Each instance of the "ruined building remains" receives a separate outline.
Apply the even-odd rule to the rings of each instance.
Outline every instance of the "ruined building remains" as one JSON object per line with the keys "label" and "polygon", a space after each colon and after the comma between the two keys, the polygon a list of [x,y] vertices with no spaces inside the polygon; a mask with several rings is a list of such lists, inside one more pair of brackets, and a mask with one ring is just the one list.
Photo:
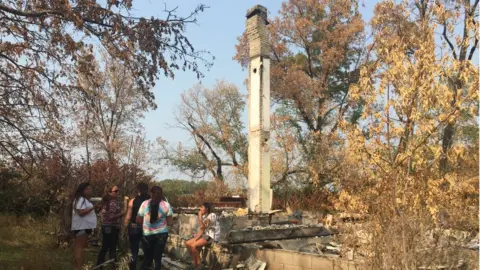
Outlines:
{"label": "ruined building remains", "polygon": [[246,26],[249,44],[249,53],[250,59],[249,63],[248,116],[249,137],[248,158],[248,206],[251,213],[266,213],[271,210],[272,200],[272,191],[270,185],[270,155],[269,150],[270,134],[270,47],[268,38],[267,23],[267,9],[261,5],[257,5],[248,10]]}

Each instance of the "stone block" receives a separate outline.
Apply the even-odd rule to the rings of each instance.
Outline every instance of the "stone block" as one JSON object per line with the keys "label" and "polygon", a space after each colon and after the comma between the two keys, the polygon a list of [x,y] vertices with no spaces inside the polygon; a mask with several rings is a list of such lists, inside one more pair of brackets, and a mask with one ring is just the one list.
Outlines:
{"label": "stone block", "polygon": [[312,262],[311,260],[312,266],[312,270],[333,270],[335,265],[334,262],[334,260],[328,258],[317,256],[312,256]]}
{"label": "stone block", "polygon": [[298,266],[304,269],[310,269],[312,266],[312,258],[313,256],[309,254],[294,253],[292,262],[289,264],[293,265]]}
{"label": "stone block", "polygon": [[285,264],[289,264],[293,261],[293,257],[294,253],[293,252],[278,250],[276,250],[275,253],[275,262],[277,262]]}
{"label": "stone block", "polygon": [[280,250],[276,250],[275,253],[275,262],[280,262],[285,264],[285,268],[288,265],[293,266],[297,266],[301,268],[308,269],[312,268],[312,258],[313,256],[309,254],[305,254],[288,251]]}
{"label": "stone block", "polygon": [[[289,265],[284,265],[284,270],[303,270],[308,268],[303,268],[299,266]],[[309,267],[308,269],[310,269]]]}
{"label": "stone block", "polygon": [[230,230],[232,230],[234,223],[234,217],[221,217],[219,218],[220,230],[220,241],[222,241],[225,239],[228,234]]}
{"label": "stone block", "polygon": [[266,250],[265,255],[265,262],[275,262],[275,251],[271,250]]}
{"label": "stone block", "polygon": [[250,226],[249,219],[248,221],[248,216],[243,216],[241,217],[234,217],[232,220],[232,229],[234,229],[239,230],[244,229]]}
{"label": "stone block", "polygon": [[256,251],[255,257],[258,259],[267,263],[267,265],[275,262],[275,251],[273,250],[262,250],[260,249]]}
{"label": "stone block", "polygon": [[179,218],[179,235],[185,237],[187,237],[197,231],[199,226],[198,222],[197,217],[196,215],[180,215]]}
{"label": "stone block", "polygon": [[284,270],[284,264],[280,263],[272,262],[274,263],[267,264],[267,269],[270,270]]}

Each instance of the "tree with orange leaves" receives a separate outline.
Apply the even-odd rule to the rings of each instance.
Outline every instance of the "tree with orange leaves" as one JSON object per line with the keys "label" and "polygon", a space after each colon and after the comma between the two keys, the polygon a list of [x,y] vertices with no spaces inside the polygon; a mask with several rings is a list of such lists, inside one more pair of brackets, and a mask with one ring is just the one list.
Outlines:
{"label": "tree with orange leaves", "polygon": [[[479,66],[471,60],[478,45],[478,12],[475,8],[479,1],[456,1],[456,6],[452,6],[449,1],[426,1],[407,1],[397,4],[393,1],[385,1],[377,4],[371,24],[373,31],[373,40],[370,46],[370,61],[362,66],[359,82],[350,88],[352,102],[365,102],[364,110],[358,123],[341,122],[341,128],[346,132],[348,148],[345,155],[345,175],[340,182],[342,189],[336,206],[340,210],[362,214],[365,219],[362,230],[370,238],[364,246],[370,268],[381,269],[432,269],[440,267],[452,268],[461,266],[467,268],[478,266],[478,257],[472,258],[458,246],[465,240],[448,238],[448,234],[468,232],[473,232],[466,241],[478,234],[478,140],[462,140],[462,128],[471,125],[472,119],[478,119]],[[461,23],[462,29],[457,32],[451,24],[452,16]],[[458,49],[454,49],[450,36],[456,36]],[[458,137],[450,134],[452,127],[461,127],[456,130]],[[447,159],[449,170],[445,169]]]}
{"label": "tree with orange leaves", "polygon": [[[290,0],[283,3],[278,15],[269,26],[271,49],[271,82],[272,96],[279,106],[276,112],[293,133],[299,143],[303,162],[301,167],[296,166],[286,173],[287,175],[297,173],[306,174],[309,180],[323,185],[332,181],[333,175],[340,165],[340,160],[334,153],[341,144],[338,131],[338,122],[346,117],[356,122],[361,105],[348,103],[348,86],[358,78],[356,70],[362,54],[363,24],[356,2],[350,0],[330,1],[300,0]],[[245,68],[248,63],[248,48],[245,34],[239,38],[239,43],[236,47],[237,53],[234,58]]]}

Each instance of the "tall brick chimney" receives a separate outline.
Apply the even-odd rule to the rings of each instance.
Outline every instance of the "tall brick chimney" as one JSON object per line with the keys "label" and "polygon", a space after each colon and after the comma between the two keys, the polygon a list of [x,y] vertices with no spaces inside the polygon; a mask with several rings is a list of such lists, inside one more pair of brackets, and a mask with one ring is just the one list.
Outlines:
{"label": "tall brick chimney", "polygon": [[267,23],[267,8],[257,5],[248,10],[246,26],[249,43],[249,54],[250,58],[249,67],[249,95],[248,104],[249,108],[248,113],[249,138],[248,157],[248,206],[251,213],[267,213],[271,210],[272,200],[272,192],[270,184],[270,154],[269,150],[270,138],[270,47],[268,38]]}

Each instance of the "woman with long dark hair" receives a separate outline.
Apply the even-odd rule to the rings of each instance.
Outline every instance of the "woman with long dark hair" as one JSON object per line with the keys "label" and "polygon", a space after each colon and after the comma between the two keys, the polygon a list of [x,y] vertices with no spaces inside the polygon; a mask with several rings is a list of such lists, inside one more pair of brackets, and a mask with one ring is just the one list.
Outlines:
{"label": "woman with long dark hair", "polygon": [[100,213],[102,221],[102,244],[101,249],[98,255],[97,262],[97,266],[105,262],[105,257],[108,250],[109,258],[117,261],[116,252],[117,245],[120,231],[121,221],[121,216],[125,213],[123,213],[119,204],[117,200],[119,194],[119,190],[118,186],[115,185],[105,188],[104,194],[102,198],[102,209]]}
{"label": "woman with long dark hair", "polygon": [[145,256],[141,269],[150,269],[153,261],[155,262],[155,270],[161,269],[161,262],[164,249],[165,248],[168,236],[168,226],[173,225],[173,212],[171,207],[164,197],[162,188],[158,186],[154,186],[151,190],[151,199],[143,202],[137,214],[136,223],[142,225],[144,237],[143,238],[143,245]]}
{"label": "woman with long dark hair", "polygon": [[213,206],[208,203],[203,203],[200,208],[200,211],[198,212],[199,230],[195,236],[186,242],[187,249],[188,249],[192,259],[194,266],[197,268],[201,267],[201,260],[200,255],[198,249],[206,245],[219,241],[220,233],[220,227],[218,219],[216,215],[213,211]]}
{"label": "woman with long dark hair", "polygon": [[142,223],[137,224],[136,220],[138,212],[142,203],[150,198],[148,191],[148,185],[145,183],[139,183],[136,188],[137,196],[129,201],[128,206],[127,214],[124,223],[128,229],[128,236],[129,238],[131,255],[132,255],[129,266],[129,269],[134,270],[136,269],[136,264],[141,240],[143,235],[142,230]]}
{"label": "woman with long dark hair", "polygon": [[92,188],[88,182],[85,182],[78,185],[74,194],[72,202],[72,223],[71,230],[75,236],[74,259],[75,269],[82,269],[84,258],[84,249],[88,239],[88,235],[92,233],[93,229],[97,227],[97,218],[94,210],[95,206],[89,201],[92,192]]}

